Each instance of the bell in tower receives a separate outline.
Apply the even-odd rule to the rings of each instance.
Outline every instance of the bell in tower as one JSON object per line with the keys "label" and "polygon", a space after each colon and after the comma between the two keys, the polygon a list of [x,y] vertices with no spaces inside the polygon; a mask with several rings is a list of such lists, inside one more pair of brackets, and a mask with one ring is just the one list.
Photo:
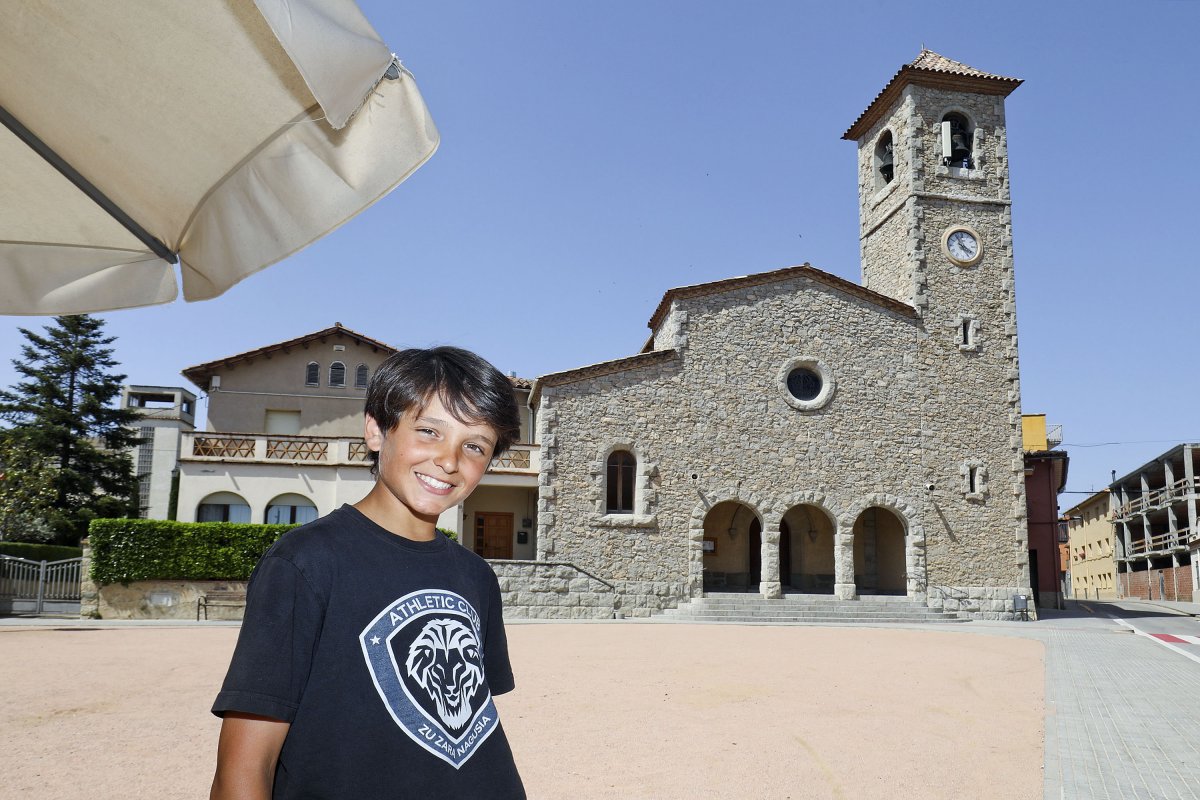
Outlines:
{"label": "bell in tower", "polygon": [[941,125],[941,134],[943,154],[943,165],[966,168],[973,167],[972,157],[971,134],[967,120],[962,115],[955,113],[948,113],[943,119]]}

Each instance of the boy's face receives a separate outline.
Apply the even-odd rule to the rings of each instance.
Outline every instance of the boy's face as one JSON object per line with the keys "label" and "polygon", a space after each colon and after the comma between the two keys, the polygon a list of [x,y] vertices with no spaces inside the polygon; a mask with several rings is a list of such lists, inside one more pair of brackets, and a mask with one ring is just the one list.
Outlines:
{"label": "boy's face", "polygon": [[372,417],[367,416],[365,438],[369,448],[379,453],[377,482],[387,491],[382,495],[394,523],[403,526],[410,522],[418,528],[433,527],[442,512],[462,502],[476,487],[488,468],[497,439],[497,432],[489,425],[460,422],[446,409],[435,394],[423,409],[413,408],[407,411],[393,430],[384,432]]}

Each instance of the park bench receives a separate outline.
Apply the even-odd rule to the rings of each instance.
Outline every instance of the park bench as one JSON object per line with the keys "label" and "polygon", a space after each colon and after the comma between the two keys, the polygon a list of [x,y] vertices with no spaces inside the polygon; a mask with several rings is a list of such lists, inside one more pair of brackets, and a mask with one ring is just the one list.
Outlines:
{"label": "park bench", "polygon": [[204,619],[208,621],[208,608],[213,607],[228,607],[239,608],[244,607],[246,600],[246,590],[212,590],[200,595],[197,600],[197,620],[199,622],[202,610],[204,615]]}

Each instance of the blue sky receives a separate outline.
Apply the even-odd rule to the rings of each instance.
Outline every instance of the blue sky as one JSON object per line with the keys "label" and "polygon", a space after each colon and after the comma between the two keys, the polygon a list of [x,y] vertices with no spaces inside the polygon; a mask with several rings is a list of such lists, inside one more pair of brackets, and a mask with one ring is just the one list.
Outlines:
{"label": "blue sky", "polygon": [[[1027,80],[1007,101],[1024,410],[1062,424],[1071,458],[1069,490],[1098,489],[1181,440],[1200,441],[1200,376],[1194,342],[1197,272],[1198,97],[1200,2],[1013,2],[987,7],[917,2],[637,2],[409,3],[363,0],[365,14],[415,75],[443,137],[439,153],[393,194],[324,240],[210,301],[105,314],[130,382],[186,386],[182,368],[340,323],[395,345],[459,344],[479,351],[505,370],[529,377],[635,353],[647,337],[646,322],[665,289],[804,263],[859,281],[855,146],[839,136],[900,67],[925,47],[978,68]],[[14,382],[21,327],[41,327],[43,318],[0,317],[0,386]],[[1063,508],[1084,498],[1064,495]]]}

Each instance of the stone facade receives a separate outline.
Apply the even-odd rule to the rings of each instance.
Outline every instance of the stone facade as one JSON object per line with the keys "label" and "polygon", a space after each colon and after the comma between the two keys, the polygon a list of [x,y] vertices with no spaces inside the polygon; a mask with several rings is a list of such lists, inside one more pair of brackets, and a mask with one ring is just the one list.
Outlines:
{"label": "stone facade", "polygon": [[[669,291],[650,322],[652,335],[643,354],[540,378],[531,397],[541,428],[542,468],[539,480],[538,559],[564,559],[615,585],[626,614],[650,615],[731,581],[776,598],[788,583],[850,599],[865,593],[900,593],[922,602],[990,619],[1013,616],[1012,595],[1030,593],[1029,585],[1010,209],[1003,98],[1019,81],[986,75],[927,52],[891,82],[845,137],[858,142],[864,286],[804,266]],[[972,158],[968,167],[943,165],[941,120],[949,112],[969,120]],[[632,507],[613,511],[609,456],[617,450],[633,454],[636,464]],[[982,246],[968,264],[950,257],[945,236],[968,229]],[[882,134],[891,136],[895,175],[884,181],[877,168]],[[798,369],[819,385],[811,397],[788,388]]]}

